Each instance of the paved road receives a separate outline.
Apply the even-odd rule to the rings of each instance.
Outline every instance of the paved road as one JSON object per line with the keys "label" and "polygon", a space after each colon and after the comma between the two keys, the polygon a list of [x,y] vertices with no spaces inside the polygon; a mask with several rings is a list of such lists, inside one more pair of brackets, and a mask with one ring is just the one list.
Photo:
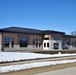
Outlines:
{"label": "paved road", "polygon": [[32,75],[76,75],[76,67],[71,67],[73,68],[70,68],[59,70],[46,72],[42,73],[34,74]]}

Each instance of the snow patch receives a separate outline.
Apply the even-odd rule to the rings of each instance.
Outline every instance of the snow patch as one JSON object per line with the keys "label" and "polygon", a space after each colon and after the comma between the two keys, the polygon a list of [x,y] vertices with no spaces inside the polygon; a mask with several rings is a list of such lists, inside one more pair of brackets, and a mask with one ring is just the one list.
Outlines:
{"label": "snow patch", "polygon": [[76,59],[72,59],[74,60],[65,60],[57,61],[53,61],[41,62],[37,62],[26,64],[16,65],[6,66],[0,67],[0,73],[8,72],[13,71],[21,70],[34,68],[39,67],[49,66],[61,64],[72,63],[76,62]]}
{"label": "snow patch", "polygon": [[61,54],[60,52],[57,54],[45,54],[31,53],[26,53],[12,52],[0,52],[0,63],[3,62],[7,62],[16,61],[25,60],[36,59],[43,58],[47,58],[60,57],[71,56],[75,56],[76,54]]}

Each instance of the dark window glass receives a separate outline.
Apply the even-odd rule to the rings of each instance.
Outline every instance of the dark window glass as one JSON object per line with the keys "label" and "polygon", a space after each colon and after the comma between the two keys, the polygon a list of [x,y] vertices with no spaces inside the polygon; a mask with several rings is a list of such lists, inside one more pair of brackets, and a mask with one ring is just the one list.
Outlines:
{"label": "dark window glass", "polygon": [[47,43],[47,47],[49,47],[49,43]]}
{"label": "dark window glass", "polygon": [[35,39],[33,37],[32,42],[33,40],[33,45],[35,45]]}
{"label": "dark window glass", "polygon": [[36,41],[38,40],[37,38]]}
{"label": "dark window glass", "polygon": [[44,43],[44,47],[46,47],[46,43]]}
{"label": "dark window glass", "polygon": [[39,48],[41,45],[41,39],[39,39]]}
{"label": "dark window glass", "polygon": [[54,37],[54,40],[59,40],[59,38],[58,37]]}
{"label": "dark window glass", "polygon": [[73,46],[76,47],[76,41],[73,41]]}
{"label": "dark window glass", "polygon": [[36,39],[36,47],[38,47],[38,39]]}
{"label": "dark window glass", "polygon": [[59,43],[54,43],[53,45],[54,49],[59,49]]}
{"label": "dark window glass", "polygon": [[49,40],[49,38],[44,38],[44,40]]}
{"label": "dark window glass", "polygon": [[65,45],[70,45],[70,40],[65,40]]}
{"label": "dark window glass", "polygon": [[4,47],[9,47],[10,39],[9,37],[4,37],[3,40]]}
{"label": "dark window glass", "polygon": [[28,45],[28,39],[26,38],[20,38],[20,47],[27,47]]}
{"label": "dark window glass", "polygon": [[35,45],[34,47],[35,44],[35,38],[32,39],[33,47],[34,49]]}
{"label": "dark window glass", "polygon": [[11,40],[11,47],[14,47],[14,37],[12,37]]}

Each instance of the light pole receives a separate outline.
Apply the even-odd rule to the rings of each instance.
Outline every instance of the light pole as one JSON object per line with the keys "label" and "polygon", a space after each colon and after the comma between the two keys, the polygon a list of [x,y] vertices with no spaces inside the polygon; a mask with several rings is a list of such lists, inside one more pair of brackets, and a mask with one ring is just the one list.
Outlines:
{"label": "light pole", "polygon": [[3,31],[2,34],[2,51],[4,51],[3,39]]}

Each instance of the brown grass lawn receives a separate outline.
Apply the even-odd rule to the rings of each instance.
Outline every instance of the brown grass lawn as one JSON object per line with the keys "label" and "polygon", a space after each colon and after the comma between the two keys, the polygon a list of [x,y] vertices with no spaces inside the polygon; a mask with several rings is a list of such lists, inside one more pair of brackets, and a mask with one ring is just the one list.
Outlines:
{"label": "brown grass lawn", "polygon": [[76,67],[76,63],[72,63],[68,64],[60,65],[52,66],[44,67],[36,68],[25,70],[23,70],[12,72],[0,74],[1,75],[29,75],[37,73],[45,72],[50,71],[61,69],[72,67]]}
{"label": "brown grass lawn", "polygon": [[67,53],[76,53],[76,50],[57,50],[49,51],[45,50],[47,51],[41,50],[43,51],[32,51],[36,53],[47,54],[58,54],[58,52],[61,52],[62,54]]}

